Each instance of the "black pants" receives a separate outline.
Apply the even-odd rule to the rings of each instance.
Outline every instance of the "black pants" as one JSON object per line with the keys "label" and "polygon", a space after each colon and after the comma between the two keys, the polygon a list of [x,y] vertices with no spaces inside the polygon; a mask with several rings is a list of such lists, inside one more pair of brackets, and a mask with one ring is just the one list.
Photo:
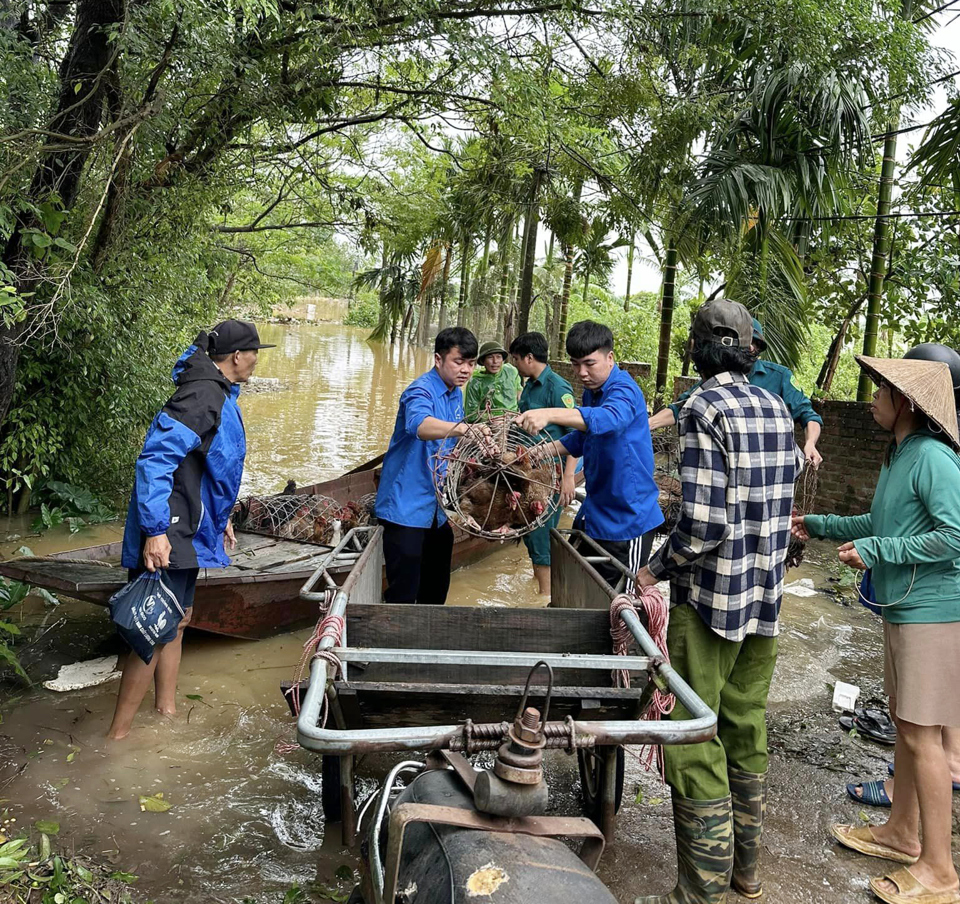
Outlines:
{"label": "black pants", "polygon": [[414,603],[430,605],[444,605],[449,588],[454,535],[449,522],[427,528],[408,527],[381,520],[387,582],[388,586],[383,599],[388,603]]}
{"label": "black pants", "polygon": [[[652,549],[652,544],[656,530],[651,530],[641,536],[630,540],[614,541],[591,538],[612,557],[625,565],[633,575],[647,563]],[[594,569],[615,589],[623,574],[613,563],[593,563]],[[625,588],[628,592],[632,590],[634,582],[629,580]]]}

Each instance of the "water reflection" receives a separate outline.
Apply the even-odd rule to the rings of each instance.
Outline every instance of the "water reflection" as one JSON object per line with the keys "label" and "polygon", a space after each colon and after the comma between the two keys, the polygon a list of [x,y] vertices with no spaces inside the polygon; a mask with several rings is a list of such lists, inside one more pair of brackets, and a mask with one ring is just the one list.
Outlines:
{"label": "water reflection", "polygon": [[241,404],[248,436],[248,453],[242,493],[267,493],[280,491],[291,478],[302,486],[336,476],[383,452],[392,432],[399,396],[409,383],[432,365],[432,355],[424,348],[367,343],[368,330],[332,324],[304,325],[265,325],[260,331],[263,341],[278,345],[262,352],[256,375],[280,380],[288,389],[274,392],[243,392]]}

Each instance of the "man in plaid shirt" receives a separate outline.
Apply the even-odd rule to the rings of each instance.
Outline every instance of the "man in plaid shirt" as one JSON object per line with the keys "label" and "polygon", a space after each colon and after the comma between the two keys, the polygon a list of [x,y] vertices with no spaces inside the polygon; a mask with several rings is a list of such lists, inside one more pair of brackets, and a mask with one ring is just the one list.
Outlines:
{"label": "man in plaid shirt", "polygon": [[[718,299],[701,307],[693,325],[693,360],[704,381],[681,410],[678,427],[682,442],[681,473],[683,508],[675,529],[637,576],[640,587],[670,579],[672,600],[667,642],[672,665],[718,715],[718,736],[701,744],[665,747],[666,779],[672,788],[679,863],[678,888],[671,896],[638,901],[722,902],[730,886],[748,898],[761,894],[758,865],[768,759],[765,717],[767,697],[776,659],[779,613],[796,478],[804,460],[795,440],[792,418],[782,399],[746,380],[755,359],[751,352],[752,318],[741,304]],[[689,713],[678,704],[671,718],[690,718]]]}

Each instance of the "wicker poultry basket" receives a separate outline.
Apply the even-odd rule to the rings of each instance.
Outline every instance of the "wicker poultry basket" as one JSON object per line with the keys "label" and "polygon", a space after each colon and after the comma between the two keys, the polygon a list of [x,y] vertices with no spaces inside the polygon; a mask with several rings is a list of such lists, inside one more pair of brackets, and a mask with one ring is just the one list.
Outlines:
{"label": "wicker poultry basket", "polygon": [[[548,522],[558,509],[562,475],[562,461],[537,450],[554,440],[545,432],[533,437],[514,423],[515,414],[483,417],[455,442],[452,438],[444,442],[433,464],[434,482],[439,502],[451,522],[470,534],[488,539],[501,541],[525,536]],[[488,483],[491,500],[487,508],[475,501],[480,482]],[[497,516],[502,514],[506,496],[514,496],[516,503],[509,522]],[[544,507],[539,513],[532,510],[533,503],[541,503]]]}

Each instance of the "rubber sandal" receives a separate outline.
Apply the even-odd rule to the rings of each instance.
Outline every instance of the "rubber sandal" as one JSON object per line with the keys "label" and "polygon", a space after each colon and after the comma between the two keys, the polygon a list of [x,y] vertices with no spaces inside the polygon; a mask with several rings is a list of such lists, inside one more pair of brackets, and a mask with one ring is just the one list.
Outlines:
{"label": "rubber sandal", "polygon": [[896,730],[895,726],[886,714],[879,710],[873,709],[858,709],[853,716],[845,714],[840,717],[839,724],[844,731],[848,732],[854,729],[861,735],[884,745],[893,746],[896,742]]}
{"label": "rubber sandal", "polygon": [[[883,780],[852,783],[846,784],[846,790],[849,796],[857,802],[876,807],[888,808],[892,807],[892,801],[886,793]],[[860,788],[860,795],[856,792]]]}
{"label": "rubber sandal", "polygon": [[[871,889],[876,896],[886,904],[958,904],[960,900],[960,891],[955,890],[940,892],[930,891],[912,874],[908,868],[904,867],[881,878],[871,878],[870,883]],[[897,888],[897,892],[892,892],[881,887],[883,880],[891,881]]]}
{"label": "rubber sandal", "polygon": [[879,842],[874,838],[871,825],[861,826],[838,824],[831,827],[831,831],[833,835],[842,845],[867,856],[890,860],[899,863],[910,865],[917,862],[918,858],[904,853]]}
{"label": "rubber sandal", "polygon": [[871,708],[855,709],[854,720],[854,725],[860,733],[880,743],[892,746],[896,741],[896,727],[889,715],[881,709]]}
{"label": "rubber sandal", "polygon": [[[960,782],[952,781],[952,788],[953,792],[960,792]],[[889,763],[887,769],[888,774],[892,777],[894,776],[894,763]]]}

